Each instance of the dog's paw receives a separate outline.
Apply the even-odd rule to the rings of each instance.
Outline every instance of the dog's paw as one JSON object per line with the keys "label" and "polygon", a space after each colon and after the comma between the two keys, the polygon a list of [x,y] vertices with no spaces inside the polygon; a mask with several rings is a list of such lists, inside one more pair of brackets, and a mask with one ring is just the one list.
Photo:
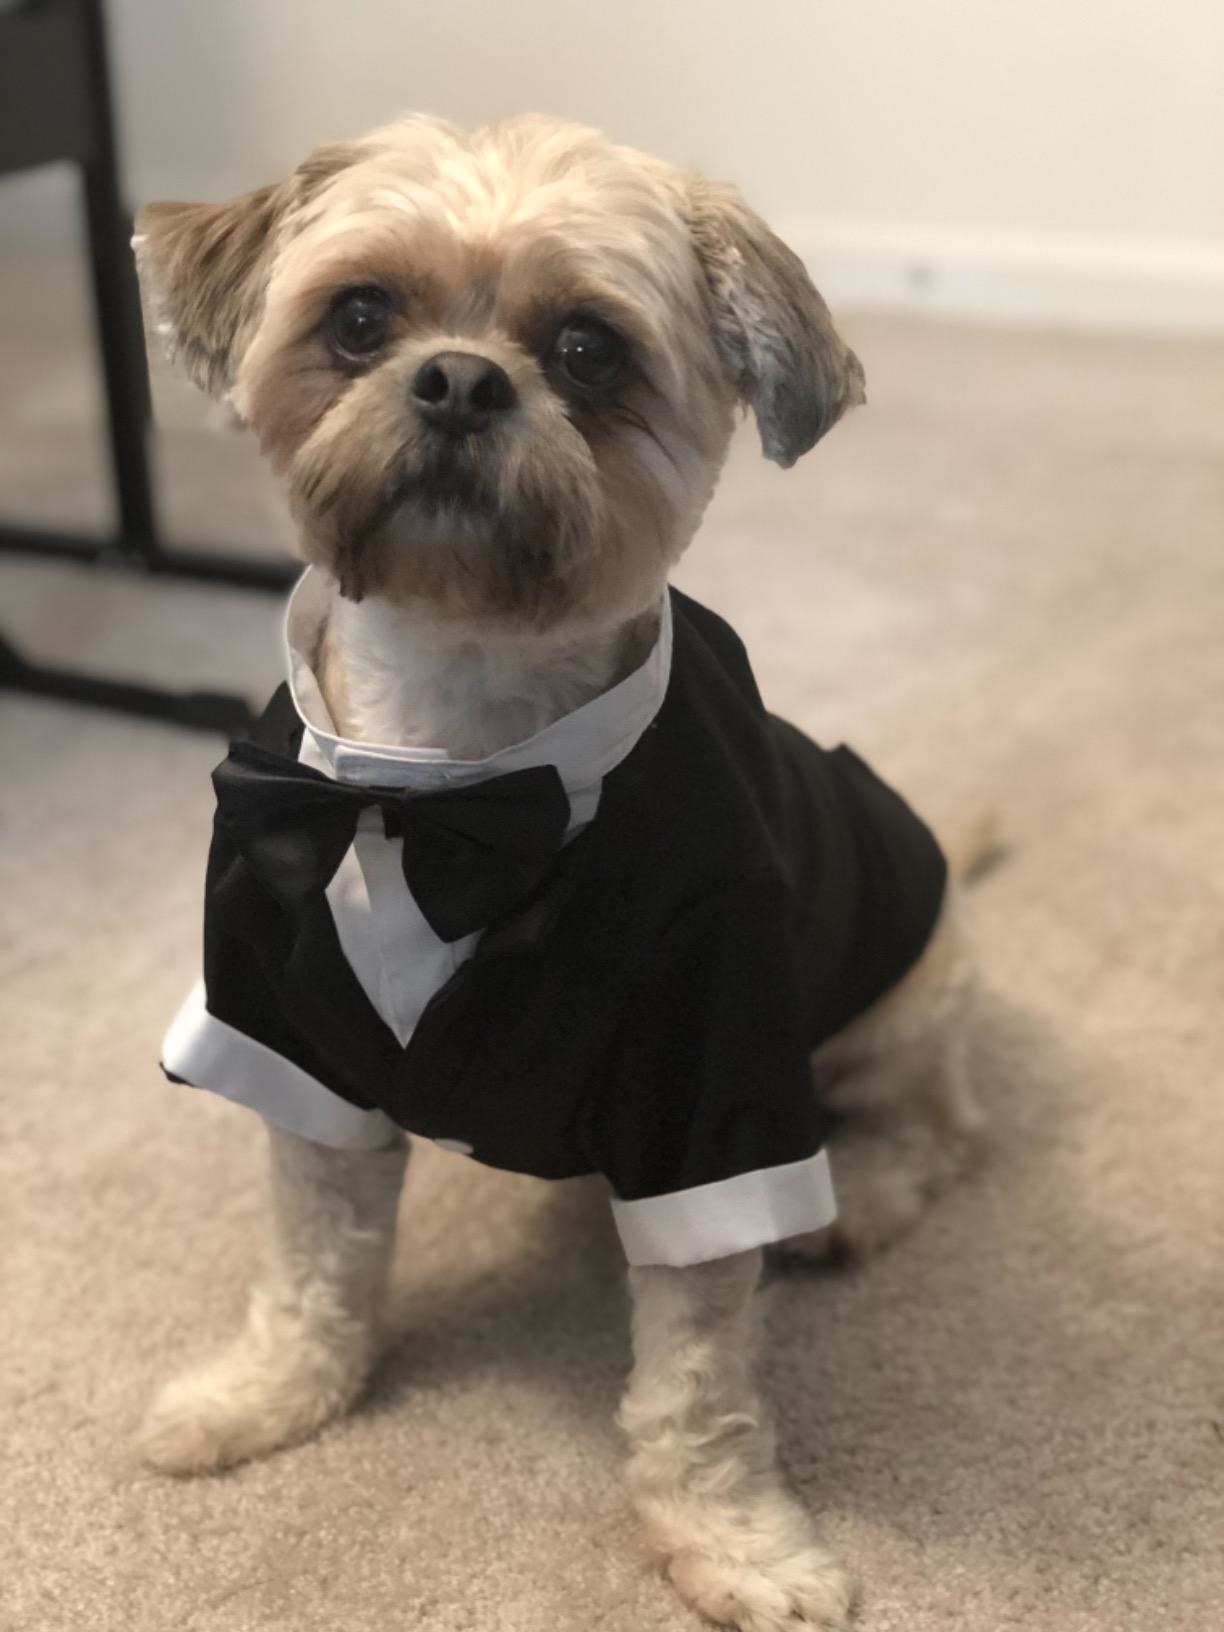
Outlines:
{"label": "dog's paw", "polygon": [[697,1499],[684,1493],[667,1500],[656,1497],[640,1507],[650,1541],[664,1559],[668,1576],[684,1600],[714,1623],[747,1632],[800,1632],[804,1628],[843,1632],[852,1617],[853,1592],[848,1578],[819,1541],[811,1518],[790,1493],[770,1481],[750,1494],[726,1500]]}
{"label": "dog's paw", "polygon": [[771,1245],[768,1250],[770,1259],[777,1265],[812,1265],[830,1268],[842,1267],[848,1256],[840,1233],[830,1226],[820,1230],[787,1238]]}
{"label": "dog's paw", "polygon": [[817,1628],[824,1632],[844,1632],[850,1621],[854,1596],[848,1579],[821,1547],[813,1544],[790,1556],[767,1559],[752,1558],[750,1550],[685,1550],[671,1557],[667,1572],[682,1597],[711,1621],[746,1632],[799,1632],[803,1628]]}
{"label": "dog's paw", "polygon": [[886,1181],[873,1188],[847,1186],[845,1195],[839,1194],[839,1217],[830,1227],[775,1243],[772,1252],[780,1261],[838,1270],[854,1268],[888,1248],[916,1224],[927,1204],[920,1193]]}
{"label": "dog's paw", "polygon": [[334,1357],[273,1355],[240,1345],[210,1363],[170,1381],[155,1398],[138,1433],[139,1448],[146,1462],[163,1473],[184,1475],[218,1471],[306,1439],[352,1404],[364,1380],[364,1370],[336,1364]]}
{"label": "dog's paw", "polygon": [[838,1201],[838,1218],[827,1228],[780,1242],[773,1249],[779,1260],[837,1268],[856,1267],[887,1249],[916,1226],[931,1203],[957,1179],[981,1163],[985,1142],[976,1130],[959,1129],[955,1136],[891,1141],[886,1136],[862,1136],[833,1147],[833,1179]]}

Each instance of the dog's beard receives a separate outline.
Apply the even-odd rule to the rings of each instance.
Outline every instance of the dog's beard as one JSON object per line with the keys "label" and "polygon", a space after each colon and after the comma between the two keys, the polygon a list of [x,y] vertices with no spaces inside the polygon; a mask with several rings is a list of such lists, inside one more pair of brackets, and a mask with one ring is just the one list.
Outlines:
{"label": "dog's beard", "polygon": [[468,526],[493,525],[500,505],[496,482],[490,479],[487,460],[477,456],[469,445],[472,439],[454,440],[438,438],[410,460],[407,450],[402,450],[399,461],[402,470],[387,499],[387,516],[402,508],[422,520],[441,525],[449,518]]}
{"label": "dog's beard", "polygon": [[540,623],[562,614],[572,600],[583,562],[597,551],[602,507],[597,475],[585,446],[533,446],[520,439],[495,448],[484,438],[450,439],[415,437],[393,449],[378,472],[372,470],[368,443],[360,471],[334,472],[325,462],[314,485],[304,485],[299,495],[312,534],[345,595],[356,600],[369,593],[405,594],[427,598],[443,609],[512,615]]}

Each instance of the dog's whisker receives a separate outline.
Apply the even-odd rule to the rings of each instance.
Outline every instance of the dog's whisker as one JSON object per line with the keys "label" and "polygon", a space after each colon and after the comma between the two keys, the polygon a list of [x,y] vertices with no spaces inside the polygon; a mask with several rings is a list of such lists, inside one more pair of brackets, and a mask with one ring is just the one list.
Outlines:
{"label": "dog's whisker", "polygon": [[627,405],[617,405],[613,411],[614,417],[631,428],[648,437],[678,473],[680,467],[669,447],[665,444],[648,420],[641,412]]}

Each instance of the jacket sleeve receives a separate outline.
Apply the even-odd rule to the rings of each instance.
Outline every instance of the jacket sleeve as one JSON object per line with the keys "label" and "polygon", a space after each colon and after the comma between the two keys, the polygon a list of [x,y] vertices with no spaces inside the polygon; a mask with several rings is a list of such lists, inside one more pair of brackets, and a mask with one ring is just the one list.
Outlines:
{"label": "jacket sleeve", "polygon": [[616,1222],[630,1263],[686,1264],[723,1256],[826,1226],[835,1212],[819,1111],[803,1032],[790,922],[791,900],[780,879],[747,879],[690,906],[664,936],[640,973],[592,1122],[592,1163],[611,1181]]}
{"label": "jacket sleeve", "polygon": [[172,1081],[207,1090],[258,1112],[267,1122],[320,1144],[361,1149],[385,1143],[394,1131],[390,1120],[351,1084],[350,1075],[316,1049],[286,1009],[284,992],[278,989],[257,949],[268,955],[287,952],[278,908],[246,879],[227,837],[217,832],[210,852],[205,903],[203,976],[185,1000],[162,1041],[161,1068]]}

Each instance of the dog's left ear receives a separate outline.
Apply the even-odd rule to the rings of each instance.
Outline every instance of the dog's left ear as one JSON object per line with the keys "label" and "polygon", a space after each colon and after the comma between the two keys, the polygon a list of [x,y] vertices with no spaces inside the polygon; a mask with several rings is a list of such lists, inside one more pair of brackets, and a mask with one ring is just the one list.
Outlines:
{"label": "dog's left ear", "polygon": [[694,177],[686,189],[684,209],[713,303],[716,340],[741,398],[754,410],[765,456],[787,468],[814,445],[850,408],[865,401],[864,372],[858,359],[837,335],[827,306],[811,282],[800,259],[752,212],[733,188]]}

